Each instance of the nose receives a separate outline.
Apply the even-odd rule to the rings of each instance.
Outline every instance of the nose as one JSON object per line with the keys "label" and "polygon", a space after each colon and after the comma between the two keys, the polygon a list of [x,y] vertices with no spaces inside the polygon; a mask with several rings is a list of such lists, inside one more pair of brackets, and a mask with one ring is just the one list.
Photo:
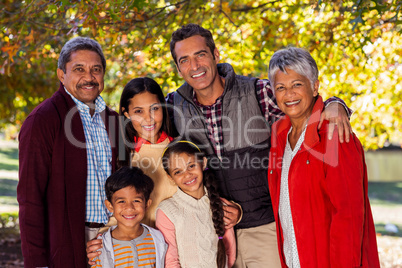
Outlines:
{"label": "nose", "polygon": [[92,81],[96,78],[95,77],[92,71],[86,71],[84,75],[84,80],[87,81]]}
{"label": "nose", "polygon": [[134,210],[135,208],[135,206],[133,202],[127,202],[126,209],[130,209]]}
{"label": "nose", "polygon": [[147,122],[151,122],[153,118],[153,112],[149,111],[145,111],[147,112],[144,112],[143,119]]}
{"label": "nose", "polygon": [[184,174],[186,178],[193,176],[192,175],[192,171],[188,169],[186,169],[185,172],[185,174]]}
{"label": "nose", "polygon": [[191,65],[191,69],[195,71],[198,69],[199,65],[198,61],[196,60],[198,59],[193,59],[193,61],[192,59],[190,63]]}
{"label": "nose", "polygon": [[287,87],[285,91],[285,96],[293,95],[294,93],[294,89],[291,85],[290,87]]}

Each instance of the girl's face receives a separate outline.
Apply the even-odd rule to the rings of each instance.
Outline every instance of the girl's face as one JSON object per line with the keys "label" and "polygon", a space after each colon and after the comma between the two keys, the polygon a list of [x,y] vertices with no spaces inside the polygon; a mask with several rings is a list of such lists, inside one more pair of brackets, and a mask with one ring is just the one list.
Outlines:
{"label": "girl's face", "polygon": [[197,161],[195,155],[184,153],[178,154],[172,154],[169,159],[169,174],[173,181],[180,187],[182,191],[191,196],[197,199],[199,199],[205,194],[204,190],[203,179],[203,171],[207,163],[207,159],[204,157],[203,161]]}
{"label": "girl's face", "polygon": [[161,104],[158,99],[157,95],[145,91],[136,95],[130,99],[130,103],[128,107],[128,111],[124,112],[125,116],[130,119],[135,130],[138,134],[138,136],[152,143],[156,143],[160,136],[161,129],[163,121],[163,112]]}

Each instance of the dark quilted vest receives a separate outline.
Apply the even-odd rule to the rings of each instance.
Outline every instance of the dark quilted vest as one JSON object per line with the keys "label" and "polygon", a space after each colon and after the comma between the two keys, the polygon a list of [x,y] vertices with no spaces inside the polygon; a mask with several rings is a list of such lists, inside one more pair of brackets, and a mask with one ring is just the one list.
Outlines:
{"label": "dark quilted vest", "polygon": [[192,102],[193,90],[187,83],[180,87],[174,95],[174,123],[182,139],[190,140],[196,143],[206,154],[209,159],[209,165],[215,172],[219,182],[221,196],[239,203],[243,209],[243,218],[236,228],[248,228],[263,225],[274,221],[271,200],[268,189],[267,176],[270,134],[270,128],[262,115],[255,91],[256,78],[252,78],[236,75],[232,67],[228,64],[218,64],[219,75],[225,78],[225,87],[223,95],[222,114],[222,124],[224,147],[224,153],[221,159],[217,157],[208,136],[207,129],[202,111]]}

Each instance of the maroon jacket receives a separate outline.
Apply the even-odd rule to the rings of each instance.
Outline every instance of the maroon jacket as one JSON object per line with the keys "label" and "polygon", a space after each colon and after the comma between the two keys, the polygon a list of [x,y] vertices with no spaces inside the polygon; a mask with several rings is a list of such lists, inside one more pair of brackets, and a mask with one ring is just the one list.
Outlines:
{"label": "maroon jacket", "polygon": [[[309,120],[304,141],[294,158],[290,166],[288,179],[290,204],[300,262],[300,266],[309,268],[318,267],[351,267],[380,268],[379,262],[374,225],[367,192],[368,182],[363,149],[357,137],[353,133],[349,142],[339,143],[337,129],[331,141],[327,138],[328,128],[327,120],[318,131],[320,116],[324,106],[322,98],[318,97]],[[287,139],[287,134],[291,126],[290,118],[286,116],[274,123],[272,128],[270,162],[268,178],[269,185],[277,228],[279,249],[282,267],[286,267],[283,249],[283,236],[280,219],[278,214],[283,156]]]}
{"label": "maroon jacket", "polygon": [[[70,96],[65,91],[61,84],[59,90],[51,97],[36,107],[26,119],[21,129],[19,137],[19,183],[17,189],[17,196],[19,204],[19,220],[21,235],[22,250],[25,267],[78,267],[86,268],[85,233],[85,212],[87,173],[87,161],[84,130],[76,105]],[[107,107],[101,115],[107,129],[112,149],[112,169],[115,170],[117,154],[118,124],[118,114]]]}

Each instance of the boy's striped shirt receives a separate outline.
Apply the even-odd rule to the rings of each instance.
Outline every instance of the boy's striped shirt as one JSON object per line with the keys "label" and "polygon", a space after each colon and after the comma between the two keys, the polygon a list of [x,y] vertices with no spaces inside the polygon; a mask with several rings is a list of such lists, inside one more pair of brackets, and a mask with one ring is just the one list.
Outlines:
{"label": "boy's striped shirt", "polygon": [[[113,243],[115,262],[115,267],[122,268],[132,268],[136,267],[147,268],[151,268],[156,267],[156,251],[154,242],[152,237],[147,228],[144,228],[144,231],[142,235],[130,241],[123,241],[112,238]],[[99,259],[95,261],[98,263],[94,267],[103,267]]]}

